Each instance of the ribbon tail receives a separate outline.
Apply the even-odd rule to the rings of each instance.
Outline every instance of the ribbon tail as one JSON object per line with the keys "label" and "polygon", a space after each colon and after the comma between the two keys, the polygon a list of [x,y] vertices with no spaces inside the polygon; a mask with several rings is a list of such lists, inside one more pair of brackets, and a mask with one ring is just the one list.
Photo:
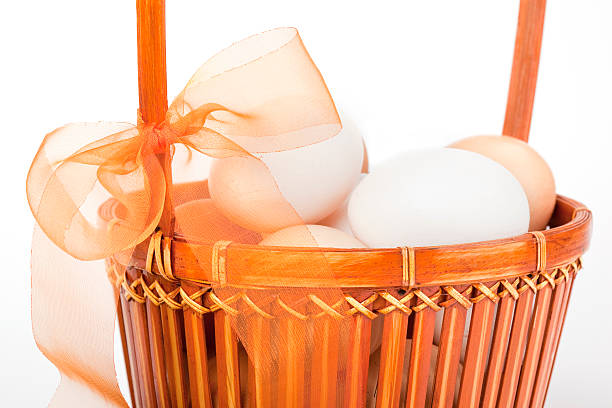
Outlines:
{"label": "ribbon tail", "polygon": [[129,407],[122,395],[117,381],[114,363],[114,338],[117,298],[117,293],[106,274],[103,261],[86,262],[77,260],[61,250],[50,241],[37,225],[33,234],[32,257],[32,320],[34,337],[40,350],[60,370],[61,382],[49,406],[55,408],[82,406],[90,408],[101,407]]}

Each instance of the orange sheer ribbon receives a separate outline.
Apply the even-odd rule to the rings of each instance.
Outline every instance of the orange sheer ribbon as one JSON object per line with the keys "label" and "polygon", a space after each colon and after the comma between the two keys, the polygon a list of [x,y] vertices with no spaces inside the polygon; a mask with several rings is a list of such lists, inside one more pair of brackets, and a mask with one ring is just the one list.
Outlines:
{"label": "orange sheer ribbon", "polygon": [[[46,136],[33,162],[27,181],[28,202],[41,230],[34,234],[32,257],[33,310],[34,333],[39,347],[61,371],[62,382],[54,400],[57,406],[72,406],[67,401],[78,399],[80,406],[126,405],[117,387],[112,364],[113,325],[117,293],[95,261],[123,251],[128,253],[155,231],[162,213],[167,189],[158,153],[174,153],[174,145],[180,144],[217,159],[238,156],[259,160],[257,154],[291,149],[325,140],[340,132],[340,122],[331,97],[319,72],[304,47],[296,30],[284,27],[245,39],[214,56],[199,69],[170,107],[164,123],[132,125],[121,123],[72,124],[60,128]],[[255,367],[260,370],[277,370],[285,356],[271,351],[287,345],[288,336],[299,341],[295,350],[307,350],[307,323],[295,321],[291,330],[272,339],[275,344],[261,346],[251,342],[249,334],[257,317],[243,301],[234,305],[238,312],[232,319],[233,325],[250,356],[266,354]],[[249,289],[218,286],[213,288],[220,299],[227,299],[241,292],[248,295],[252,302],[275,317],[278,325],[296,319],[271,304],[278,299],[298,310],[308,295],[314,295],[331,305],[343,298],[339,290],[306,290],[282,288]],[[96,210],[110,197],[122,204],[120,219],[110,224],[99,223]],[[305,276],[331,274],[324,257],[311,256]],[[288,209],[294,213],[298,224],[304,224],[291,206],[276,192]],[[177,228],[188,221],[177,218]]]}

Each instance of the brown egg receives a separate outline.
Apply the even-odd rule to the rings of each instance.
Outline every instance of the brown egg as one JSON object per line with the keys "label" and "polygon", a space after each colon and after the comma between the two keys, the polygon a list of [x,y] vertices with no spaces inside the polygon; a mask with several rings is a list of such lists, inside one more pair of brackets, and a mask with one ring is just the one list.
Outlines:
{"label": "brown egg", "polygon": [[481,154],[494,160],[510,171],[521,184],[526,194],[530,209],[530,220],[529,231],[545,230],[554,209],[556,197],[554,179],[551,169],[540,155],[526,143],[513,137],[503,136],[473,136],[454,143],[448,147],[467,150]]}

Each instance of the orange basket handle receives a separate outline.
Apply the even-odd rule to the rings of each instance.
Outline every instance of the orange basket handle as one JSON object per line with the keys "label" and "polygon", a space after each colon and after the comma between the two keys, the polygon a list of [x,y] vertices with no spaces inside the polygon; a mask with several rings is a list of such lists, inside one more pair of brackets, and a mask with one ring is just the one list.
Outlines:
{"label": "orange basket handle", "polygon": [[524,141],[528,141],[534,102],[541,47],[542,40],[546,0],[520,0],[520,6],[511,77],[503,129],[503,135],[511,136]]}
{"label": "orange basket handle", "polygon": [[[165,119],[168,107],[167,92],[166,47],[165,12],[165,0],[136,0],[137,10],[138,75],[139,95],[139,111],[140,119],[146,124],[161,124]],[[174,232],[174,210],[172,202],[172,182],[171,159],[169,154],[162,153],[157,155],[163,169],[166,187],[166,193],[163,211],[159,226],[166,236],[172,236]]]}
{"label": "orange basket handle", "polygon": [[137,0],[137,30],[138,52],[138,75],[140,116],[144,123],[158,123],[163,122],[168,108],[167,91],[166,48],[165,21],[165,0]]}

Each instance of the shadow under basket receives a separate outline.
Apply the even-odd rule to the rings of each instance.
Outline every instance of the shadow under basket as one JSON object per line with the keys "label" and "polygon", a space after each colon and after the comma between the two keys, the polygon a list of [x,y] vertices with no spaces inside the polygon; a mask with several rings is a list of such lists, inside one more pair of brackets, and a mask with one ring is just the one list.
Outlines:
{"label": "shadow under basket", "polygon": [[[272,379],[253,369],[257,356],[248,357],[232,329],[227,311],[242,298],[219,299],[209,286],[218,278],[221,267],[233,272],[224,277],[229,284],[245,287],[273,285],[281,277],[297,287],[313,288],[299,272],[304,253],[313,249],[261,247],[223,242],[206,247],[177,237],[171,239],[155,233],[145,245],[145,251],[137,251],[127,269],[118,258],[108,259],[109,272],[121,285],[119,318],[133,405],[137,407],[433,407],[543,407],[574,280],[581,266],[580,257],[588,246],[592,224],[590,211],[577,202],[559,195],[549,229],[509,239],[442,247],[351,250],[322,249],[336,278],[320,285],[341,287],[347,303],[342,309],[350,328],[348,337],[326,329],[325,322],[338,305],[324,305],[310,301],[302,323],[322,334],[304,355],[289,356]],[[264,351],[272,330],[282,330],[274,318],[260,317],[251,336]],[[256,268],[262,261],[270,271],[269,282],[257,275]],[[201,265],[192,254],[210,252],[210,265]],[[340,365],[347,381],[335,384]],[[433,336],[437,320],[442,322],[439,336]],[[112,202],[101,212],[112,217]]]}

